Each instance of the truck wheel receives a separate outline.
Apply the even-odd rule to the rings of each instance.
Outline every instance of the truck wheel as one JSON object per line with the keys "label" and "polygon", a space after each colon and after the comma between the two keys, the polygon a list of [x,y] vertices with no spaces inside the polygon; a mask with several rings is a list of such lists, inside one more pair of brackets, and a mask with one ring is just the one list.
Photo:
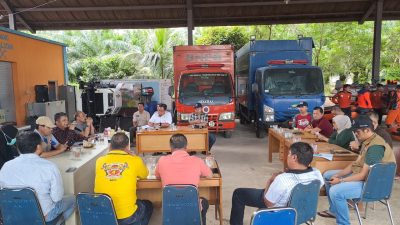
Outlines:
{"label": "truck wheel", "polygon": [[232,137],[232,133],[234,132],[230,131],[225,131],[224,134],[224,138],[231,138]]}
{"label": "truck wheel", "polygon": [[266,131],[263,126],[263,125],[258,122],[256,122],[256,134],[257,138],[264,138],[266,135]]}

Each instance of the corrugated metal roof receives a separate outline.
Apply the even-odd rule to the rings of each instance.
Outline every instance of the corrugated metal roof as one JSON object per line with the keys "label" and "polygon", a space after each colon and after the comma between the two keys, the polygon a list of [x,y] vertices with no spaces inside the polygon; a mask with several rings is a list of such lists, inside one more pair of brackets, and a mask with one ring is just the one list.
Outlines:
{"label": "corrugated metal roof", "polygon": [[[19,12],[16,17],[17,28],[24,29],[28,26],[32,30],[94,29],[109,28],[149,28],[172,27],[187,27],[187,18],[188,12],[187,1],[192,2],[193,22],[195,26],[235,25],[305,23],[326,22],[359,21],[367,14],[367,20],[373,20],[375,13],[374,7],[376,0],[257,0],[156,0],[52,0],[0,0],[0,9],[3,15],[8,14],[10,10],[14,12]],[[383,7],[383,20],[400,20],[400,0],[384,0]],[[8,17],[4,17],[0,22],[0,26],[8,26]],[[52,3],[33,9],[29,9],[48,2]]]}

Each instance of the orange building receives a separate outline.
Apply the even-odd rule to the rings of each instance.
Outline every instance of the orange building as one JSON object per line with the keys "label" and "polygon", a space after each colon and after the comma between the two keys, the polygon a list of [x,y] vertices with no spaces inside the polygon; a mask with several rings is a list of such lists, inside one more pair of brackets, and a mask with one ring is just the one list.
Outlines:
{"label": "orange building", "polygon": [[34,85],[47,84],[49,80],[56,81],[58,85],[63,85],[67,81],[66,52],[66,45],[42,38],[2,27],[0,27],[0,108],[8,121],[16,121],[19,126],[25,124],[26,116],[26,104],[35,101],[35,96]]}

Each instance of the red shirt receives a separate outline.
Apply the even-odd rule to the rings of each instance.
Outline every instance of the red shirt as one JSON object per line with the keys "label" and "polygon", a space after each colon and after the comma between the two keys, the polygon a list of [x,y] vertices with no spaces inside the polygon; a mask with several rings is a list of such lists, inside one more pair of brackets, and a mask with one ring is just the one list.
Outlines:
{"label": "red shirt", "polygon": [[295,127],[299,129],[304,129],[311,123],[312,119],[311,115],[309,114],[302,116],[304,115],[298,114],[295,117]]}
{"label": "red shirt", "polygon": [[333,127],[331,123],[326,119],[324,118],[319,119],[321,120],[313,120],[312,123],[313,128],[319,127],[318,128],[322,129],[321,130],[319,133],[323,135],[328,138],[330,137],[333,132]]}
{"label": "red shirt", "polygon": [[190,156],[187,152],[182,150],[177,150],[179,151],[175,151],[170,155],[161,157],[158,162],[155,173],[156,177],[160,177],[162,182],[163,186],[171,184],[190,184],[198,186],[200,181],[200,177],[207,177],[212,175],[212,171],[205,163],[202,159],[195,156]]}
{"label": "red shirt", "polygon": [[383,92],[381,91],[375,91],[371,93],[370,97],[371,103],[373,108],[376,109],[384,108],[383,99],[382,100],[383,94]]}

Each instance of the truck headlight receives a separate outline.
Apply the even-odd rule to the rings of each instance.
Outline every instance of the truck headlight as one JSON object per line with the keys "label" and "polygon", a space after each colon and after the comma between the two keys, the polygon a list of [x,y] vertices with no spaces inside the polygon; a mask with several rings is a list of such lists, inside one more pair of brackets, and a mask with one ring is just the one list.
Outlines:
{"label": "truck headlight", "polygon": [[235,116],[234,112],[230,112],[228,113],[221,113],[219,117],[219,120],[222,121],[230,120],[234,120]]}
{"label": "truck headlight", "polygon": [[274,109],[266,105],[264,105],[264,120],[267,122],[273,122],[274,120]]}
{"label": "truck headlight", "polygon": [[180,120],[185,121],[189,121],[191,114],[192,113],[185,114],[187,113],[181,113],[180,116]]}

